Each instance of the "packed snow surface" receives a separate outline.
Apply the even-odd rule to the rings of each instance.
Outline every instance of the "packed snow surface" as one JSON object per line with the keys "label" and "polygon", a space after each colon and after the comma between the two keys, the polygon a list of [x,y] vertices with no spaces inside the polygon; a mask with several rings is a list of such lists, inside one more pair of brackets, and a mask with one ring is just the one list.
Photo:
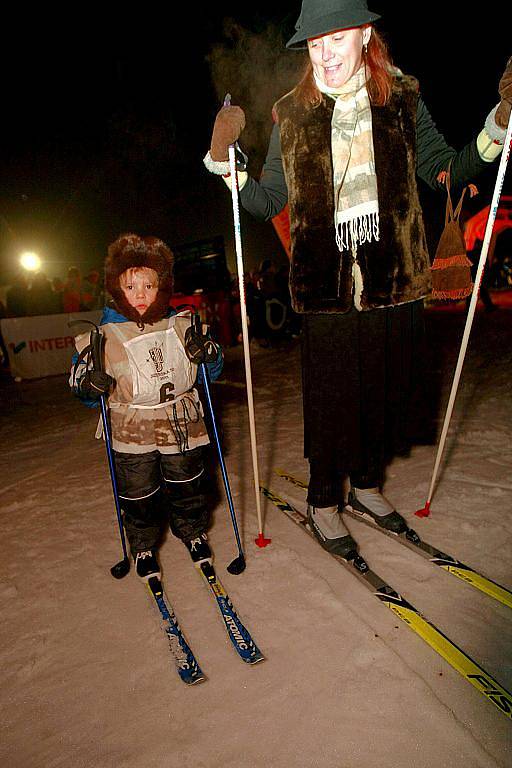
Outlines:
{"label": "packed snow surface", "polygon": [[[256,548],[257,524],[241,349],[228,350],[223,380],[213,388],[230,480],[247,556],[247,570],[240,576],[229,575],[224,568],[237,554],[217,466],[217,492],[210,538],[221,580],[267,660],[252,668],[240,662],[230,645],[215,604],[181,544],[169,534],[160,551],[167,596],[209,680],[189,689],[177,677],[152,599],[132,571],[122,582],[112,579],[108,568],[122,557],[104,448],[93,436],[98,415],[70,396],[65,377],[16,384],[4,377],[2,388],[2,557],[0,563],[1,765],[11,768],[155,768],[487,768],[512,765],[512,723],[340,565],[267,501],[262,504],[270,547]],[[435,455],[434,444],[419,444],[388,466],[385,494],[425,540],[512,589],[512,478],[511,310],[477,314],[430,518],[421,521],[413,512],[425,503]],[[370,566],[508,690],[512,689],[512,611],[376,531],[352,521],[347,522]],[[307,480],[307,464],[303,458],[299,340],[264,348],[251,344],[261,483],[300,505],[305,495],[274,474],[277,467]],[[431,352],[428,362],[429,405],[424,416],[440,431],[463,325],[463,313],[429,312],[427,318]]]}

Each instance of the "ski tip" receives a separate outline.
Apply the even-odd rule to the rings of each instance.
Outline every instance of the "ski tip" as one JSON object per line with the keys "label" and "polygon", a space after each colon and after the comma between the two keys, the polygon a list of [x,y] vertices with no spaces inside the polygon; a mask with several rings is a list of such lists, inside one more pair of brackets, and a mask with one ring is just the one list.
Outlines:
{"label": "ski tip", "polygon": [[271,539],[269,538],[265,538],[262,532],[260,532],[255,540],[255,543],[258,547],[263,548],[267,546],[271,543]]}
{"label": "ski tip", "polygon": [[417,510],[414,514],[419,517],[422,518],[428,517],[430,514],[430,503],[428,500],[425,504],[424,508]]}

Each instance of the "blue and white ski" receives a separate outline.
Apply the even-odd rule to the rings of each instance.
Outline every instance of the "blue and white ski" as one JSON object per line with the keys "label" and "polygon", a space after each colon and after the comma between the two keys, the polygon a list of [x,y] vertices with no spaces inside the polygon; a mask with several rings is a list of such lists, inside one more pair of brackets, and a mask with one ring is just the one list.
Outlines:
{"label": "blue and white ski", "polygon": [[206,561],[196,564],[196,567],[215,599],[223,620],[229,638],[236,652],[245,663],[252,665],[265,660],[264,656],[254,642],[251,635],[238,616],[233,604],[217,576],[214,567]]}
{"label": "blue and white ski", "polygon": [[177,671],[180,677],[186,684],[191,685],[204,681],[206,677],[202,671],[195,657],[182,632],[172,608],[165,600],[162,584],[159,578],[155,576],[149,579],[147,583],[150,594],[152,595],[161,615],[164,630],[169,642],[169,647],[174,660]]}

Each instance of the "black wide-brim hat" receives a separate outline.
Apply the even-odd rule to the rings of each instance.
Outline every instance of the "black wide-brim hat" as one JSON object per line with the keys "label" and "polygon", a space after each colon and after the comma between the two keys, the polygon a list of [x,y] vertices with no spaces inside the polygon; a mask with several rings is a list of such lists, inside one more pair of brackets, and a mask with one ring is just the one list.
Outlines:
{"label": "black wide-brim hat", "polygon": [[366,0],[303,0],[300,15],[295,26],[296,32],[285,45],[289,49],[306,48],[307,40],[327,34],[337,30],[358,27],[376,21],[381,15],[369,11]]}

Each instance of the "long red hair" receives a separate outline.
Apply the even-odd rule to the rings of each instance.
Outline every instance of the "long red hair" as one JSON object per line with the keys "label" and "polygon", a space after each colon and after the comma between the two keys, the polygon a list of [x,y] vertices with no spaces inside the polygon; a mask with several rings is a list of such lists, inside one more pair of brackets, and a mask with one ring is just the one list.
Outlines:
{"label": "long red hair", "polygon": [[[376,106],[384,106],[388,102],[391,95],[393,79],[392,62],[386,43],[373,27],[371,36],[367,46],[367,50],[363,50],[363,62],[370,74],[367,85],[370,102]],[[312,64],[308,57],[308,59],[303,76],[297,87],[298,96],[305,104],[313,107],[318,106],[321,100],[321,95],[314,80]]]}

